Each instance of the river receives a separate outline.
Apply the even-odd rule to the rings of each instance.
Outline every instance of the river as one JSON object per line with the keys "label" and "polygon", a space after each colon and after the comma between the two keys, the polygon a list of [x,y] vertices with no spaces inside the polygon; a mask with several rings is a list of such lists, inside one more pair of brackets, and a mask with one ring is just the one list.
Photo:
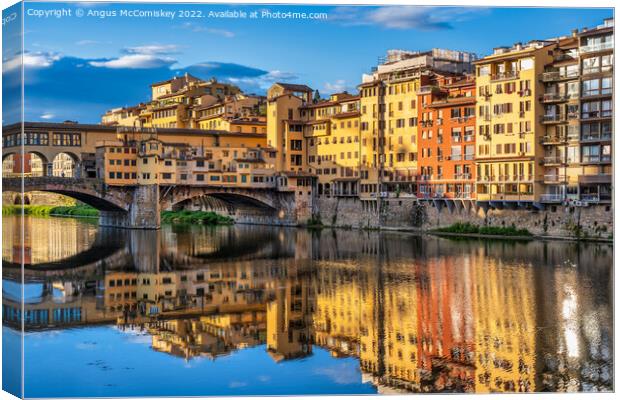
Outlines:
{"label": "river", "polygon": [[19,263],[24,262],[25,331],[24,343],[25,397],[193,396],[226,395],[351,394],[426,392],[476,392],[613,391],[613,311],[612,246],[607,244],[562,242],[461,239],[376,231],[313,230],[241,225],[216,227],[168,225],[157,231],[131,231],[98,227],[92,220],[25,217],[25,246],[21,246],[16,216],[3,218],[3,293],[4,379],[15,385],[19,370],[6,364],[19,362],[18,310],[21,293]]}

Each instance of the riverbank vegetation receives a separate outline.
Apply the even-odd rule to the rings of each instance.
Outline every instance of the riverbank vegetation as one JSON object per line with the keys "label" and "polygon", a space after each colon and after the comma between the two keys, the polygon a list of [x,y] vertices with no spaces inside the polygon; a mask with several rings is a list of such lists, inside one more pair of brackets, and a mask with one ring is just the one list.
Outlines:
{"label": "riverbank vegetation", "polygon": [[533,236],[527,229],[518,229],[514,226],[505,227],[491,226],[481,226],[469,223],[456,223],[450,226],[436,229],[434,232],[470,235],[481,235],[504,236]]}
{"label": "riverbank vegetation", "polygon": [[234,222],[232,218],[209,211],[196,211],[183,210],[179,211],[161,211],[161,222],[166,223],[185,223],[209,225],[228,225]]}
{"label": "riverbank vegetation", "polygon": [[[220,215],[214,212],[181,210],[182,211],[161,211],[161,221],[165,223],[182,223],[212,225],[226,225],[231,224],[235,221],[229,217]],[[55,216],[72,217],[90,217],[94,218],[99,217],[99,211],[96,209],[87,205],[65,206],[33,205],[23,205],[25,215],[41,217]],[[21,208],[19,205],[8,205],[2,207],[2,215],[19,215]]]}
{"label": "riverbank vegetation", "polygon": [[[100,212],[96,209],[87,205],[65,206],[33,205],[23,205],[24,215],[29,215],[42,217],[51,216],[82,217],[97,218]],[[18,205],[8,205],[2,207],[2,215],[20,215],[22,206]]]}

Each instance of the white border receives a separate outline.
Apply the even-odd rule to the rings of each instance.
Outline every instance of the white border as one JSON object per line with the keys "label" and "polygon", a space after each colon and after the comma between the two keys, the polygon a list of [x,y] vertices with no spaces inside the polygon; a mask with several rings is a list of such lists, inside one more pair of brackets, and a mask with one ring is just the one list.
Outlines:
{"label": "white border", "polygon": [[[442,6],[531,7],[572,7],[576,8],[585,7],[591,8],[598,7],[615,7],[616,3],[611,0],[523,0],[519,1],[509,0],[473,0],[469,1],[431,0],[415,0],[411,1],[395,0],[291,0],[286,1],[276,0],[269,1],[259,0],[237,0],[219,1],[213,0],[191,1],[171,0],[163,1],[133,0],[126,3],[184,3],[277,4],[358,5],[409,5]],[[568,394],[551,393],[547,394],[505,394],[473,395],[465,394],[460,395],[432,394],[426,394],[420,396],[431,396],[435,399],[448,399],[457,397],[461,399],[475,399],[480,396],[489,399],[513,398],[524,396],[528,398],[555,398],[559,396],[562,400],[601,399],[611,399],[616,398],[615,394],[575,393]],[[619,351],[620,346],[617,340],[620,329],[615,323],[618,319],[618,308],[614,290],[614,388],[618,389],[618,366],[620,362]],[[284,396],[278,397],[264,396],[263,399],[280,399],[284,397],[298,397],[310,400],[322,400],[331,399],[356,400],[361,396]],[[619,167],[615,159],[619,153],[620,145],[618,140],[614,140],[613,188],[617,187]],[[620,134],[618,128],[620,124],[615,117],[620,102],[614,93],[614,133]],[[12,0],[0,0],[2,10],[18,2]],[[620,210],[615,205],[615,192],[614,194],[614,221],[619,221]],[[255,399],[251,397],[209,397],[209,399]],[[0,400],[16,399],[7,393],[0,391]],[[401,400],[408,400],[412,395],[396,395],[390,398]],[[107,3],[120,1],[88,0],[88,2],[96,2]],[[614,288],[618,286],[618,274],[614,274]],[[619,264],[614,251],[614,271]],[[618,41],[616,37],[614,54],[617,54]],[[613,85],[617,88],[616,74],[614,68],[614,80]],[[618,237],[614,234],[614,248]],[[0,373],[1,369],[1,348],[0,350]],[[617,69],[617,56],[614,62]],[[185,399],[185,397],[167,399]],[[568,32],[573,27],[566,27]],[[0,95],[0,110],[2,102]],[[35,2],[40,0],[29,0]]]}

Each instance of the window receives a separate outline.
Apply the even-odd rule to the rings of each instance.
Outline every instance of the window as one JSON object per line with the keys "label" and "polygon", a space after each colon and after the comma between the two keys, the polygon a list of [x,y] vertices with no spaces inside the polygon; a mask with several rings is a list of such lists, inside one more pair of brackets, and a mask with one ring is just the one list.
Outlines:
{"label": "window", "polygon": [[521,59],[520,62],[520,70],[528,70],[534,68],[534,60],[531,58],[527,58],[525,59]]}
{"label": "window", "polygon": [[598,79],[592,79],[590,80],[586,80],[582,82],[582,95],[583,97],[599,95],[600,93],[600,80]]}
{"label": "window", "polygon": [[592,146],[583,146],[582,149],[582,162],[598,162],[600,158],[600,148],[597,144]]}

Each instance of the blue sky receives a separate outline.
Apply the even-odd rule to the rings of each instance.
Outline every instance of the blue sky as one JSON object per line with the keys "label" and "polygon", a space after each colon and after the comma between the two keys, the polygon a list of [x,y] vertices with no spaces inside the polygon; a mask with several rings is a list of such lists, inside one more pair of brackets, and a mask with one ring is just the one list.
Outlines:
{"label": "blue sky", "polygon": [[[30,120],[98,122],[102,113],[112,107],[129,105],[148,100],[150,83],[188,71],[202,78],[214,77],[236,83],[248,92],[263,93],[273,81],[287,81],[307,84],[324,94],[342,90],[354,91],[363,73],[367,72],[388,49],[426,50],[435,47],[472,51],[482,55],[490,53],[493,47],[569,34],[571,29],[597,25],[614,14],[611,9],[405,7],[401,6],[367,7],[200,5],[166,5],[81,3],[26,3],[26,10],[49,10],[63,8],[73,11],[71,17],[60,18],[28,15],[24,19],[26,66],[26,119]],[[201,10],[205,16],[210,11],[242,10],[248,13],[267,9],[271,11],[324,12],[328,14],[325,20],[201,18],[178,19],[179,10]],[[176,11],[175,18],[137,18],[119,17],[121,9]],[[117,17],[74,16],[78,8],[84,11],[117,12]],[[7,63],[14,55],[4,52],[2,62]],[[12,119],[5,114],[4,124]]]}

